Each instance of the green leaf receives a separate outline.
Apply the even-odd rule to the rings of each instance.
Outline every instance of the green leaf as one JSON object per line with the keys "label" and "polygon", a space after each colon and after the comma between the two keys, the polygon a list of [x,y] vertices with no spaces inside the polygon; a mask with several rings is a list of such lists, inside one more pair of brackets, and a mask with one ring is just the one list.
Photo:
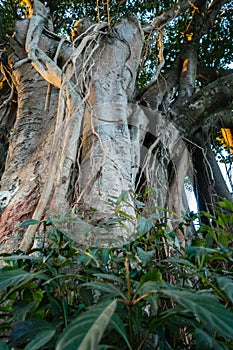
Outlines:
{"label": "green leaf", "polygon": [[36,335],[34,339],[30,341],[24,349],[25,350],[36,350],[41,349],[42,346],[46,344],[52,339],[56,332],[56,330],[55,329],[51,330],[53,329],[49,330],[42,331]]}
{"label": "green leaf", "polygon": [[167,259],[163,259],[162,262],[170,264],[174,264],[176,266],[182,266],[190,268],[196,270],[196,265],[192,263],[188,260],[180,258],[171,257]]}
{"label": "green leaf", "polygon": [[120,284],[125,285],[125,281],[122,279],[114,275],[99,273],[93,275],[98,278],[107,280],[119,283]]}
{"label": "green leaf", "polygon": [[12,309],[14,317],[17,321],[24,321],[26,318],[27,314],[28,314],[35,308],[36,302],[36,301],[31,302],[21,301],[21,300],[14,305],[13,304],[13,309]]}
{"label": "green leaf", "polygon": [[223,208],[229,209],[232,213],[233,211],[233,203],[230,201],[224,198],[223,201],[217,202],[217,204],[221,206]]}
{"label": "green leaf", "polygon": [[104,265],[107,265],[108,261],[109,261],[110,257],[109,249],[107,248],[103,248],[102,253],[102,260]]}
{"label": "green leaf", "polygon": [[91,260],[95,261],[97,267],[99,267],[100,264],[99,263],[98,259],[95,254],[95,252],[89,251],[85,251],[85,253],[79,258],[79,262],[84,262],[86,260],[88,265],[88,262],[89,264]]}
{"label": "green leaf", "polygon": [[145,283],[151,281],[163,282],[162,277],[162,275],[160,271],[156,269],[152,269],[150,270],[144,275],[140,278],[140,286]]}
{"label": "green leaf", "polygon": [[129,342],[125,328],[124,324],[120,317],[116,314],[114,314],[111,319],[110,323],[113,327],[121,336],[125,341],[129,349],[132,349]]}
{"label": "green leaf", "polygon": [[194,314],[195,318],[197,318],[208,330],[216,332],[225,337],[233,339],[233,313],[228,310],[221,304],[216,296],[208,292],[197,292],[195,293],[184,290],[176,290],[173,288],[170,290],[162,290],[161,292],[173,299],[180,305]]}
{"label": "green leaf", "polygon": [[24,271],[23,269],[14,269],[6,267],[7,268],[3,267],[5,268],[0,269],[0,290],[3,290],[10,286],[12,286],[16,287],[20,285],[25,284],[34,279],[42,278],[43,276],[41,272],[33,273]]}
{"label": "green leaf", "polygon": [[100,282],[95,281],[91,282],[88,282],[81,285],[81,287],[85,287],[90,288],[94,290],[98,290],[103,293],[105,292],[111,294],[111,297],[121,296],[124,299],[126,299],[125,296],[120,289],[112,284],[104,282]]}
{"label": "green leaf", "polygon": [[41,224],[40,223],[42,222],[39,220],[29,219],[31,220],[27,220],[23,222],[20,226],[21,227],[27,227],[31,225]]}
{"label": "green leaf", "polygon": [[48,342],[54,335],[56,331],[55,327],[47,321],[38,319],[28,319],[17,326],[12,332],[10,342],[10,347],[17,347],[23,344],[27,341],[30,341],[24,350],[36,350]]}
{"label": "green leaf", "polygon": [[207,248],[203,246],[188,246],[186,249],[186,254],[191,257],[208,256],[213,256],[211,255],[216,254],[219,252],[216,250],[211,248]]}
{"label": "green leaf", "polygon": [[33,260],[37,261],[41,260],[39,259],[38,258],[34,256],[24,255],[10,255],[12,256],[0,257],[1,260],[8,261],[26,260]]}
{"label": "green leaf", "polygon": [[85,312],[75,320],[65,329],[56,346],[56,350],[95,350],[100,341],[102,337],[106,327],[107,327],[116,308],[116,300],[112,301],[109,301],[95,305],[91,307]]}
{"label": "green leaf", "polygon": [[224,291],[229,298],[232,303],[233,303],[233,280],[229,278],[225,277],[220,277],[216,279],[218,280],[217,281],[220,289]]}
{"label": "green leaf", "polygon": [[140,296],[146,294],[154,293],[154,294],[158,293],[161,288],[161,282],[157,281],[157,282],[149,280],[150,281],[142,281],[142,282],[139,287],[137,292]]}
{"label": "green leaf", "polygon": [[121,210],[117,211],[117,214],[122,216],[119,218],[122,218],[127,219],[131,221],[135,219],[134,218],[133,216],[128,214],[125,212]]}
{"label": "green leaf", "polygon": [[134,199],[134,203],[138,209],[146,208],[145,207],[145,203],[142,202],[136,199]]}
{"label": "green leaf", "polygon": [[139,223],[137,229],[139,234],[142,235],[150,231],[150,230],[153,226],[153,222],[151,218],[140,217]]}
{"label": "green leaf", "polygon": [[156,255],[156,250],[152,250],[147,252],[142,249],[143,248],[137,247],[137,253],[138,257],[141,261],[143,265],[147,265],[147,263],[151,261]]}
{"label": "green leaf", "polygon": [[208,334],[202,330],[198,328],[196,328],[194,334],[194,338],[196,342],[196,350],[227,350],[228,348],[222,343],[215,340]]}
{"label": "green leaf", "polygon": [[[29,318],[28,315],[32,315],[36,310],[40,304],[43,298],[43,292],[40,288],[32,293],[30,289],[26,289],[25,291],[24,289],[24,294],[19,301],[14,304],[12,310],[15,318],[19,321],[23,321],[27,318]],[[26,298],[25,296],[26,293]]]}
{"label": "green leaf", "polygon": [[0,342],[0,350],[10,350],[10,349],[6,344],[1,341]]}

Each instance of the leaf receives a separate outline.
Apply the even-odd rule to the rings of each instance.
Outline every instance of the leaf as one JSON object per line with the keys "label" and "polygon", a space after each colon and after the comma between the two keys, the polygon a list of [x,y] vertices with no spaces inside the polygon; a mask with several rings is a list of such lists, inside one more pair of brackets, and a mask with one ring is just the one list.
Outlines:
{"label": "leaf", "polygon": [[6,344],[1,341],[0,342],[0,350],[10,350],[10,349]]}
{"label": "leaf", "polygon": [[145,281],[145,283],[142,279],[142,282],[139,287],[137,291],[140,296],[141,296],[145,294],[155,294],[159,293],[160,290],[162,285],[160,281],[151,281],[153,280]]}
{"label": "leaf", "polygon": [[56,332],[55,328],[54,330],[49,330],[43,331],[36,335],[34,339],[28,343],[24,350],[36,350],[41,349],[42,346],[46,344],[52,339]]}
{"label": "leaf", "polygon": [[196,350],[227,350],[228,348],[224,346],[224,344],[215,340],[208,334],[202,330],[198,328],[196,328],[194,334],[194,338],[196,342]]}
{"label": "leaf", "polygon": [[88,282],[81,285],[81,287],[85,287],[90,288],[94,290],[98,290],[103,293],[105,292],[111,294],[111,297],[121,296],[124,299],[126,299],[125,296],[120,289],[112,284],[104,282],[100,282],[95,281],[91,282]]}
{"label": "leaf", "polygon": [[38,319],[28,319],[17,326],[12,332],[10,339],[10,347],[17,347],[29,340],[29,344],[26,346],[25,350],[35,350],[39,349],[42,345],[46,344],[54,335],[56,331],[55,327],[47,321]]}
{"label": "leaf", "polygon": [[152,269],[150,270],[144,275],[140,278],[140,286],[145,283],[151,281],[163,282],[162,277],[162,275],[160,271],[156,269]]}
{"label": "leaf", "polygon": [[171,257],[167,259],[163,259],[162,262],[168,263],[170,264],[174,264],[176,266],[181,266],[188,267],[192,269],[196,270],[196,265],[192,263],[188,260],[180,258]]}
{"label": "leaf", "polygon": [[196,318],[208,329],[211,331],[217,331],[221,335],[225,337],[233,339],[233,313],[228,310],[221,304],[216,296],[208,292],[195,292],[195,293],[184,290],[176,290],[172,288],[171,290],[162,290],[163,293],[176,301],[177,303],[193,313]]}
{"label": "leaf", "polygon": [[223,201],[220,201],[216,203],[219,205],[223,208],[229,209],[232,213],[233,211],[233,203],[230,201],[224,198]]}
{"label": "leaf", "polygon": [[[90,251],[85,251],[85,255],[84,253],[83,258],[86,256],[87,256],[89,257],[88,262],[89,264],[90,259],[95,261],[97,267],[99,267],[100,263],[99,265],[98,259],[95,255],[95,253]],[[81,263],[81,260],[82,256],[79,260]]]}
{"label": "leaf", "polygon": [[145,208],[145,203],[142,202],[136,199],[134,199],[134,203],[137,208],[140,209]]}
{"label": "leaf", "polygon": [[137,229],[139,234],[142,235],[150,231],[150,230],[153,226],[153,222],[151,218],[140,217],[139,223]]}
{"label": "leaf", "polygon": [[24,271],[23,269],[16,269],[8,268],[3,267],[5,268],[0,269],[0,290],[3,290],[10,286],[12,286],[16,287],[20,285],[25,284],[32,280],[36,278],[42,278],[43,276],[41,272],[33,273]]}
{"label": "leaf", "polygon": [[42,222],[39,220],[29,219],[31,220],[27,220],[23,222],[20,226],[20,227],[24,228],[22,227],[27,227],[31,225],[41,224],[40,223]]}
{"label": "leaf", "polygon": [[102,260],[104,265],[107,265],[108,261],[109,261],[110,257],[109,249],[107,248],[103,248],[102,253]]}
{"label": "leaf", "polygon": [[143,248],[137,247],[137,253],[138,257],[141,261],[143,265],[147,265],[147,263],[151,261],[156,255],[156,250],[149,251],[147,252],[142,249]]}
{"label": "leaf", "polygon": [[218,277],[217,280],[218,284],[220,289],[224,291],[232,303],[233,303],[233,280],[229,278],[225,277]]}
{"label": "leaf", "polygon": [[128,214],[125,212],[121,210],[120,210],[116,213],[119,215],[121,215],[120,219],[127,219],[131,221],[135,219],[134,218],[133,216]]}
{"label": "leaf", "polygon": [[[32,315],[38,307],[40,304],[43,298],[43,290],[39,289],[32,293],[30,289],[25,289],[24,292],[23,299],[21,295],[21,297],[19,301],[15,303],[14,304],[12,309],[14,317],[18,321],[23,321],[27,318],[30,318],[26,315]],[[25,294],[27,295],[25,298]]]}
{"label": "leaf", "polygon": [[214,254],[220,253],[216,250],[211,248],[207,248],[203,246],[188,246],[186,249],[186,254],[191,257],[204,256],[212,256]]}
{"label": "leaf", "polygon": [[32,260],[39,261],[39,259],[38,258],[34,256],[24,255],[10,255],[12,256],[0,257],[1,260],[8,261],[24,260]]}
{"label": "leaf", "polygon": [[131,349],[131,348],[127,335],[124,324],[120,317],[116,314],[114,314],[111,319],[110,323],[113,327],[121,336],[125,341],[129,349]]}
{"label": "leaf", "polygon": [[94,275],[94,276],[101,279],[105,279],[111,281],[116,282],[120,284],[125,285],[125,281],[122,279],[114,275],[99,273],[95,274]]}
{"label": "leaf", "polygon": [[37,301],[29,302],[24,301],[20,301],[14,305],[12,309],[14,317],[17,321],[24,321],[26,318],[27,314],[28,314],[35,308],[36,302]]}
{"label": "leaf", "polygon": [[75,320],[65,329],[58,342],[56,346],[56,350],[95,350],[100,341],[102,337],[106,327],[107,327],[116,308],[116,300],[100,303],[91,307],[85,312]]}

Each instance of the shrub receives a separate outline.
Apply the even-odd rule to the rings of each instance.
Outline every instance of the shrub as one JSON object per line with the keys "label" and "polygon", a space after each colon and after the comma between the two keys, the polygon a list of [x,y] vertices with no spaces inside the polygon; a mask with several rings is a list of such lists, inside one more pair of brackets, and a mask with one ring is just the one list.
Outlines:
{"label": "shrub", "polygon": [[[224,200],[219,203],[219,210],[212,215],[206,214],[212,219],[213,227],[201,225],[188,241],[186,248],[180,248],[175,231],[171,230],[163,219],[158,219],[157,215],[138,216],[138,228],[143,229],[140,238],[121,247],[83,249],[59,229],[52,217],[42,223],[49,228],[47,246],[30,252],[26,255],[19,251],[2,257],[6,265],[0,269],[0,288],[1,292],[0,305],[1,320],[0,327],[2,335],[0,349],[23,349],[27,350],[46,349],[66,350],[115,349],[202,349],[233,349],[233,281],[232,246],[233,206],[231,202]],[[194,219],[187,216],[184,222],[178,224],[180,231]],[[31,220],[23,225],[33,224]]]}

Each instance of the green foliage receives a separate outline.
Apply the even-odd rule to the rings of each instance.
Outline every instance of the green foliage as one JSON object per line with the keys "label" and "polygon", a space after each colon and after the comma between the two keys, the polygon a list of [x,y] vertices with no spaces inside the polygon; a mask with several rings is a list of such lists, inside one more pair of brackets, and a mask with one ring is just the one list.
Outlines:
{"label": "green foliage", "polygon": [[[0,290],[1,338],[0,349],[49,349],[147,349],[233,349],[233,280],[232,221],[233,207],[231,202],[223,200],[218,203],[219,208],[212,217],[213,227],[201,226],[193,235],[189,245],[184,249],[178,245],[176,235],[158,215],[149,218],[139,214],[138,219],[141,235],[138,239],[121,247],[82,249],[55,226],[50,218],[45,223],[50,229],[48,235],[48,245],[27,255],[18,252],[2,257],[6,265],[0,269]],[[180,228],[190,223],[190,218],[186,217],[186,222],[180,224]]]}
{"label": "green foliage", "polygon": [[[90,0],[77,0],[73,1],[55,0],[40,0],[50,8],[50,12],[54,23],[54,31],[61,35],[69,35],[76,20],[85,17],[89,17],[95,24],[99,21],[107,21],[109,16],[111,25],[119,21],[120,18],[129,16],[136,15],[143,24],[148,23],[154,18],[162,14],[172,8],[175,2],[167,1],[143,1],[139,0],[131,1],[115,1],[97,2]],[[218,68],[225,67],[231,63],[233,59],[232,54],[232,30],[233,26],[232,5],[230,0],[228,0],[222,7],[213,25],[201,39],[199,45],[199,60],[200,65]],[[193,13],[193,7],[171,22],[167,25],[163,40],[164,44],[164,56],[166,60],[166,70],[170,67],[174,61],[177,54],[180,51],[183,40],[184,34],[192,23]],[[22,6],[24,1],[16,0],[9,1],[3,0],[0,3],[0,43],[11,36],[14,31],[14,23],[15,19],[21,19],[25,18],[25,6]],[[154,76],[158,63],[158,50],[156,42],[156,37],[149,35],[142,56],[139,84],[140,88]],[[200,16],[204,16],[204,13],[199,10]],[[206,14],[206,20],[208,22],[208,15]]]}
{"label": "green foliage", "polygon": [[65,330],[58,342],[55,350],[74,350],[78,348],[80,350],[95,350],[102,337],[105,330],[110,321],[112,316],[115,311],[116,305],[116,300],[108,301],[103,303],[99,303],[89,308],[89,310],[84,313],[72,322]]}

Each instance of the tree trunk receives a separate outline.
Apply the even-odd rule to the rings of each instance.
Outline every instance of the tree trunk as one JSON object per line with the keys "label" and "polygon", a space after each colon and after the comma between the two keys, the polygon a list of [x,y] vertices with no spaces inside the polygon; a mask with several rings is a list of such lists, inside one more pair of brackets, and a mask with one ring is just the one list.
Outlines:
{"label": "tree trunk", "polygon": [[[3,247],[10,251],[18,248],[19,243],[21,249],[26,250],[32,245],[37,225],[29,226],[26,232],[19,225],[26,219],[42,220],[46,212],[50,215],[68,212],[75,208],[87,219],[91,208],[95,208],[91,223],[105,222],[114,216],[114,208],[106,202],[110,199],[117,199],[123,191],[135,190],[135,180],[140,160],[140,143],[143,139],[139,140],[140,129],[146,127],[147,120],[141,108],[128,103],[134,99],[136,78],[143,42],[143,33],[136,18],[122,20],[110,34],[106,26],[106,33],[98,33],[91,37],[89,47],[84,48],[81,56],[83,61],[80,66],[80,47],[74,48],[65,41],[64,45],[70,52],[69,60],[63,66],[63,79],[59,90],[50,84],[58,85],[58,76],[47,81],[38,72],[44,69],[39,61],[31,63],[27,59],[27,53],[24,49],[30,29],[30,21],[26,20],[16,25],[16,34],[11,41],[12,52],[9,61],[12,68],[12,79],[17,91],[18,109],[3,176],[1,182],[1,204],[2,210],[0,236]],[[40,50],[50,57],[56,56],[56,41],[41,36],[40,43]],[[123,210],[134,219],[135,215],[130,196],[128,206],[124,206]],[[72,234],[76,237],[81,234],[79,225],[72,224]],[[57,60],[63,62],[67,59],[62,48],[57,54]],[[130,224],[124,234],[128,234],[129,227],[132,231],[134,225]],[[121,235],[125,231],[121,229]]]}
{"label": "tree trunk", "polygon": [[[15,34],[11,39],[5,71],[12,83],[11,97],[17,97],[17,112],[15,117],[15,102],[9,101],[0,107],[2,112],[1,127],[8,125],[11,134],[3,173],[1,179],[0,206],[1,211],[0,242],[2,251],[22,250],[27,251],[45,237],[44,227],[40,222],[53,215],[58,225],[80,243],[89,245],[102,244],[121,244],[137,235],[137,220],[133,197],[140,187],[154,188],[154,198],[147,198],[147,204],[152,207],[161,206],[173,210],[180,221],[183,210],[187,210],[182,200],[185,176],[192,178],[192,161],[186,145],[195,143],[193,137],[199,128],[218,111],[228,107],[232,101],[232,76],[224,76],[217,81],[211,82],[199,92],[194,90],[197,73],[197,52],[199,40],[208,27],[203,18],[195,12],[191,24],[192,40],[184,39],[182,49],[171,67],[162,75],[159,69],[154,79],[145,87],[138,90],[137,82],[144,43],[144,33],[138,20],[134,17],[123,19],[113,26],[103,23],[92,25],[73,42],[59,37],[52,32],[47,9],[38,0],[34,0],[32,13],[30,18],[16,22]],[[176,6],[157,18],[149,29],[162,31],[165,23],[193,4],[183,1],[180,6]],[[216,195],[223,194],[223,187],[215,181]],[[34,224],[25,228],[20,224],[29,219],[34,219]],[[197,161],[196,167],[201,185],[201,162]],[[217,12],[213,10],[208,20],[212,21]],[[4,143],[2,158],[4,162],[6,147]],[[194,1],[200,7],[204,4],[200,1]],[[214,162],[211,154],[207,162]],[[205,206],[208,195],[203,195]],[[214,177],[219,176],[216,170]]]}

